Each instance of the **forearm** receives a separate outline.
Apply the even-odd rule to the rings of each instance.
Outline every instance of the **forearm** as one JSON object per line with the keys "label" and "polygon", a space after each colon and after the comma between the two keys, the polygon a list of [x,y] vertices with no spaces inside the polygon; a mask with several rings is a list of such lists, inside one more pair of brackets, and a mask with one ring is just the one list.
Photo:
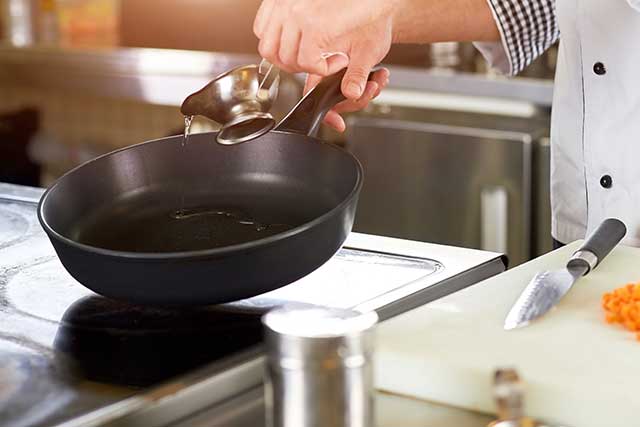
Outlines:
{"label": "forearm", "polygon": [[487,0],[396,0],[393,15],[393,43],[428,43],[446,41],[500,41],[500,35]]}

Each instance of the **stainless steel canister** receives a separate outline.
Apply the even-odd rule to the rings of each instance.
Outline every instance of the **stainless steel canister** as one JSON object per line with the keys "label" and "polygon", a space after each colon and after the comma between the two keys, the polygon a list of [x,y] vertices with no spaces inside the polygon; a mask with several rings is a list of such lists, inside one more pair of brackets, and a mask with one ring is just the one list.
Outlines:
{"label": "stainless steel canister", "polygon": [[363,313],[357,311],[314,307],[283,307],[270,312],[263,317],[267,358],[265,394],[267,423],[268,427],[370,427],[374,426],[373,385],[373,374],[374,328],[378,318],[375,312]]}

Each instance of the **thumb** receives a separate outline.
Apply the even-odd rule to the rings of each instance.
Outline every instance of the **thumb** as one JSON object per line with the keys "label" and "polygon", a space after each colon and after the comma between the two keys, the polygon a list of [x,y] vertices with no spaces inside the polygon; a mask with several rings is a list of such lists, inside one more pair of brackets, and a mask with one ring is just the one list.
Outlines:
{"label": "thumb", "polygon": [[324,53],[323,56],[326,60],[327,64],[328,75],[334,74],[343,69],[348,67],[349,61],[349,57],[345,53],[339,52],[334,53]]}
{"label": "thumb", "polygon": [[341,89],[343,93],[348,99],[357,100],[363,95],[371,70],[378,62],[375,56],[375,50],[371,49],[367,46],[355,46],[350,56],[350,61],[346,72],[342,82]]}

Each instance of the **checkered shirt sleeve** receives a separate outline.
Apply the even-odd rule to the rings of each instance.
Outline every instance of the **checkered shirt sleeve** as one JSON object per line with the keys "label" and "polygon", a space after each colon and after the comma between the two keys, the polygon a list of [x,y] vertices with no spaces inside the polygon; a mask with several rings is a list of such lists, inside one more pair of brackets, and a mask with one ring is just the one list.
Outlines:
{"label": "checkered shirt sleeve", "polygon": [[489,43],[476,43],[476,45],[493,66],[507,74],[513,75],[518,74],[554,43],[558,39],[560,34],[557,21],[555,4],[556,0],[487,0],[490,6],[501,36],[501,46]]}

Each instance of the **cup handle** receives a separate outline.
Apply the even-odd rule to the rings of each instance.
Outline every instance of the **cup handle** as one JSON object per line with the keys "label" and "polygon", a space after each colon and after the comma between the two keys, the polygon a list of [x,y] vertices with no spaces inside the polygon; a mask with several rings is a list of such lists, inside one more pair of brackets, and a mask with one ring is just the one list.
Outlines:
{"label": "cup handle", "polygon": [[274,84],[278,85],[279,79],[280,69],[263,58],[258,67],[258,73],[260,78],[260,82],[257,93],[258,93],[258,97],[262,96],[266,99],[268,99],[270,89]]}

